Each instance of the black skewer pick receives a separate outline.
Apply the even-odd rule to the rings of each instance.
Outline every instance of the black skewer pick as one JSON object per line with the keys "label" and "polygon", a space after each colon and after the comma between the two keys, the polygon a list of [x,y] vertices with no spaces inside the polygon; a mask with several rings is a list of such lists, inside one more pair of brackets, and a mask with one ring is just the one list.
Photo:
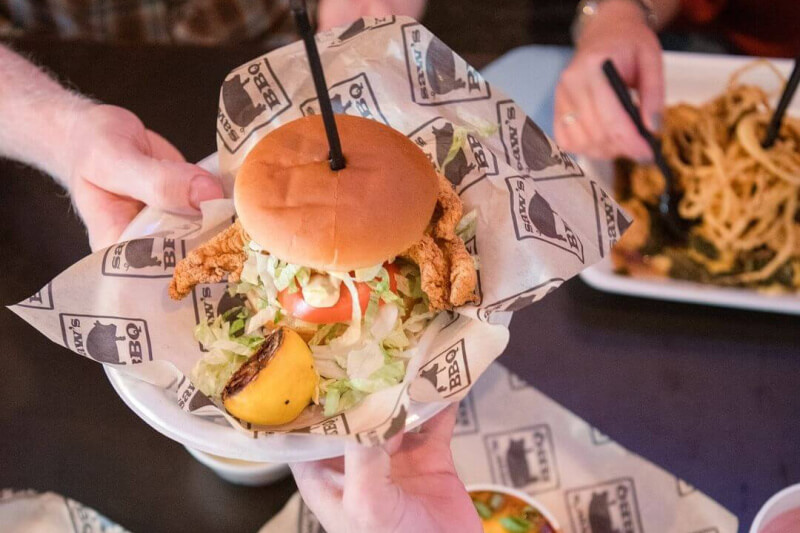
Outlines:
{"label": "black skewer pick", "polygon": [[318,50],[304,0],[291,0],[290,4],[296,26],[305,46],[325,128],[330,150],[330,168],[335,171],[345,168],[345,161],[330,99]]}
{"label": "black skewer pick", "polygon": [[680,197],[680,192],[677,186],[677,180],[663,155],[661,142],[645,126],[638,109],[633,102],[626,86],[611,60],[605,60],[602,66],[603,71],[616,95],[626,112],[633,122],[642,138],[646,141],[652,150],[655,163],[665,178],[665,187],[659,199],[659,211],[668,231],[679,241],[685,240],[687,223],[678,215],[678,204]]}
{"label": "black skewer pick", "polygon": [[785,86],[775,111],[768,126],[765,137],[761,146],[766,149],[772,147],[777,138],[785,115],[788,107],[800,82],[800,56],[795,59],[794,67],[790,77]]}

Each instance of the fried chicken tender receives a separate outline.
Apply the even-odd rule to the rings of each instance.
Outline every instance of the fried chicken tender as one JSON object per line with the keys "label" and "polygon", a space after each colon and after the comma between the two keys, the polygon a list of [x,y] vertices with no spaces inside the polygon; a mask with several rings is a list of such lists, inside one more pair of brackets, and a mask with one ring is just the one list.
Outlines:
{"label": "fried chicken tender", "polygon": [[449,266],[450,276],[450,285],[449,302],[451,306],[456,307],[469,303],[477,302],[477,295],[475,291],[477,284],[477,273],[473,260],[461,238],[456,237],[449,241],[444,241],[441,245],[446,260]]}
{"label": "fried chicken tender", "polygon": [[420,268],[422,289],[428,296],[431,309],[437,311],[448,309],[476,301],[475,289],[477,285],[477,273],[472,259],[463,241],[456,235],[455,230],[463,215],[463,204],[448,180],[439,174],[439,190],[436,207],[430,226],[424,237],[402,256],[417,264]]}
{"label": "fried chicken tender", "polygon": [[432,235],[437,239],[449,240],[456,238],[455,229],[463,215],[463,205],[461,200],[449,180],[441,174],[437,173],[439,185],[439,189],[434,217],[439,217],[433,225]]}
{"label": "fried chicken tender", "polygon": [[449,286],[448,265],[445,259],[444,254],[430,235],[424,235],[422,239],[405,252],[402,256],[418,265],[420,269],[421,283],[421,288],[428,296],[431,309],[437,311],[450,308],[449,301]]}
{"label": "fried chicken tender", "polygon": [[239,281],[243,266],[247,257],[245,248],[249,238],[238,220],[219,234],[189,253],[187,257],[180,261],[176,266],[169,288],[170,297],[178,301],[188,295],[195,285],[202,283],[218,283],[227,275],[230,282]]}

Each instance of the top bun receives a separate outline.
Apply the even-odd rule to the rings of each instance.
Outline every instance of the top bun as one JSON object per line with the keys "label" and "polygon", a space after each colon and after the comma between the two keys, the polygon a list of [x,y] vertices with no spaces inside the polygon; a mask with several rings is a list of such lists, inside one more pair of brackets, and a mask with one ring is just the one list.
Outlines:
{"label": "top bun", "polygon": [[234,188],[235,207],[244,228],[257,244],[276,257],[287,262],[325,271],[347,271],[377,265],[399,255],[421,239],[434,211],[438,192],[438,183],[435,170],[425,154],[406,136],[380,123],[359,117],[337,114],[336,120],[346,165],[341,171],[332,171],[329,162],[329,148],[321,115],[314,115],[298,119],[270,132],[250,151],[237,175]]}

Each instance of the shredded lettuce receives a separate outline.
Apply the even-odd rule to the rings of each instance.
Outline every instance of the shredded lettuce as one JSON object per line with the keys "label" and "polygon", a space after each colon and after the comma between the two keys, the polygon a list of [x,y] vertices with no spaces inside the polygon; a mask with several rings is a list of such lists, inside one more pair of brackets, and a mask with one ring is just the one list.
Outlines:
{"label": "shredded lettuce", "polygon": [[213,397],[219,397],[225,385],[232,375],[264,341],[264,337],[259,334],[247,334],[244,323],[251,318],[245,309],[240,309],[234,321],[227,321],[224,316],[218,316],[211,322],[202,322],[195,327],[194,334],[197,341],[208,351],[195,366],[191,373],[192,382],[204,393]]}
{"label": "shredded lettuce", "polygon": [[[311,337],[308,342],[315,360],[315,367],[321,378],[315,396],[315,401],[323,405],[326,414],[331,415],[351,408],[367,395],[397,384],[403,380],[407,362],[425,326],[435,314],[428,309],[427,297],[422,290],[419,268],[413,264],[400,262],[395,276],[396,292],[391,290],[390,274],[382,264],[359,270],[352,273],[319,273],[308,268],[284,262],[273,257],[251,242],[239,282],[228,285],[230,294],[245,296],[246,304],[195,328],[195,337],[207,351],[192,371],[192,380],[205,393],[217,399],[232,374],[251,356],[264,340],[265,327],[280,323],[307,333]],[[371,288],[370,301],[363,313],[360,305],[353,305],[349,322],[323,325],[306,323],[286,313],[277,298],[279,291],[315,290],[316,275],[326,276],[337,287],[344,285],[354,303],[359,301],[356,282],[365,283]],[[461,224],[468,230],[475,224],[466,218]]]}
{"label": "shredded lettuce", "polygon": [[477,210],[471,210],[462,217],[455,229],[457,236],[461,238],[464,242],[468,241],[475,236],[477,225]]}

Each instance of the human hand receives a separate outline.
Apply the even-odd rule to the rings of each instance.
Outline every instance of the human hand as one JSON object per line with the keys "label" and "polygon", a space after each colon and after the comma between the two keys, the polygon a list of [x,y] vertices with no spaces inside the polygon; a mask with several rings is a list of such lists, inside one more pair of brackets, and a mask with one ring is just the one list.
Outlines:
{"label": "human hand", "polygon": [[380,17],[391,15],[407,15],[417,19],[421,18],[425,8],[426,0],[320,0],[318,10],[318,31],[324,31],[330,28],[347,24],[358,18],[367,16]]}
{"label": "human hand", "polygon": [[347,442],[344,457],[290,465],[303,499],[329,533],[391,533],[395,532],[436,533],[444,531],[456,531],[466,533],[478,533],[483,531],[481,523],[470,497],[456,473],[450,447],[450,443],[456,418],[457,406],[453,405],[426,423],[419,433],[409,433],[395,437],[384,447],[367,447]]}
{"label": "human hand", "polygon": [[664,88],[661,47],[656,35],[648,26],[642,10],[634,2],[627,0],[608,0],[601,4],[598,12],[585,26],[577,43],[574,57],[562,74],[556,89],[554,127],[555,140],[563,149],[597,158],[609,159],[618,156],[626,156],[640,160],[652,158],[652,153],[617,99],[602,71],[602,63],[607,59],[611,59],[627,85],[638,92],[640,108],[646,125],[652,131],[659,131],[664,101]]}
{"label": "human hand", "polygon": [[95,250],[115,243],[126,227],[146,205],[177,213],[196,214],[202,201],[223,197],[223,191],[216,177],[195,165],[188,163],[174,146],[158,134],[146,128],[134,114],[120,107],[88,103],[76,109],[67,140],[70,145],[59,173],[71,194],[75,206],[86,224],[91,247]]}

